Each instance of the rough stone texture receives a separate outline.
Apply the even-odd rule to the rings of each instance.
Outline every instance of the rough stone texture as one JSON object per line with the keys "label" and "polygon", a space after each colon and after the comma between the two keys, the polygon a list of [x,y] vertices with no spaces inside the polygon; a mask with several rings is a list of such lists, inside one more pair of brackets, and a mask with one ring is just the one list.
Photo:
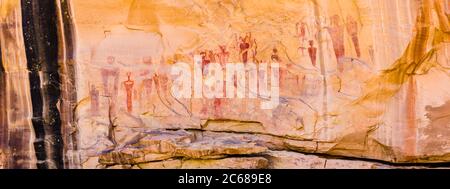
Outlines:
{"label": "rough stone texture", "polygon": [[[275,143],[270,148],[282,148],[294,151],[373,159],[391,162],[447,162],[450,147],[446,133],[448,126],[445,104],[449,100],[448,81],[448,34],[442,32],[423,34],[415,28],[422,24],[443,31],[448,31],[448,18],[442,16],[448,7],[448,1],[425,0],[421,1],[379,1],[373,2],[366,0],[335,2],[317,0],[316,5],[310,1],[272,1],[262,2],[251,0],[235,2],[186,0],[175,3],[163,0],[151,1],[132,0],[126,1],[91,2],[77,1],[72,2],[74,9],[78,34],[79,94],[80,101],[78,114],[83,122],[79,122],[80,131],[94,127],[91,123],[110,119],[116,128],[191,129],[207,131],[245,133],[251,135],[274,136],[270,139],[257,140],[264,144]],[[260,110],[261,99],[224,99],[220,101],[200,99],[175,99],[170,93],[171,80],[165,84],[165,76],[169,77],[168,66],[178,61],[193,63],[192,55],[209,50],[216,56],[220,56],[220,45],[224,45],[229,53],[228,62],[242,61],[239,51],[239,37],[249,36],[251,41],[248,60],[254,62],[270,62],[275,55],[281,64],[280,93],[280,105],[272,110]],[[118,69],[118,88],[114,89],[113,84],[104,85],[99,74],[102,69]],[[129,71],[135,84],[133,89],[132,112],[127,112],[126,91],[123,84]],[[316,66],[308,53],[309,39],[317,49]],[[90,90],[93,85],[99,94],[97,107],[93,107]],[[103,95],[105,86],[114,91],[113,102]],[[152,79],[153,85],[146,89],[143,81],[155,73],[159,76]],[[212,149],[199,149],[193,157],[200,159],[199,155]],[[144,57],[151,57],[153,63],[147,66],[142,62]],[[407,70],[408,64],[421,66],[414,71]],[[80,141],[94,141],[99,139],[82,136]],[[107,65],[108,56],[116,57],[114,63]],[[99,108],[95,115],[89,113],[91,108]],[[418,16],[426,16],[420,23],[416,22]],[[434,44],[426,43],[420,35],[429,41],[434,39]],[[302,34],[302,22],[307,30]],[[278,49],[278,54],[274,55],[273,48]],[[137,49],[132,53],[127,49]]]}
{"label": "rough stone texture", "polygon": [[106,167],[99,164],[99,157],[91,157],[89,158],[83,162],[82,163],[82,168],[85,169],[93,169]]}
{"label": "rough stone texture", "polygon": [[[397,168],[396,164],[409,163],[450,163],[450,63],[449,59],[450,47],[450,0],[364,0],[342,1],[318,0],[287,0],[269,1],[251,0],[233,1],[211,0],[115,0],[93,1],[68,0],[75,36],[73,72],[63,72],[60,77],[67,78],[74,73],[76,100],[74,107],[67,106],[67,99],[62,99],[61,112],[71,130],[63,130],[64,139],[69,138],[70,151],[65,151],[66,157],[82,161],[81,168],[337,168]],[[30,126],[31,103],[23,42],[19,0],[1,1],[0,18],[0,46],[2,59],[0,102],[2,107],[16,111],[0,111],[0,133],[2,137],[0,148],[0,167],[8,162],[23,162],[15,167],[34,168]],[[170,73],[171,66],[178,62],[186,62],[193,68],[194,55],[203,55],[201,64],[249,62],[259,66],[276,61],[280,63],[279,84],[270,87],[279,87],[279,104],[271,109],[261,108],[268,96],[260,94],[255,98],[176,98],[172,91],[176,77]],[[244,85],[247,91],[251,88],[244,82],[236,80],[235,85]],[[81,167],[78,161],[69,162],[69,167]],[[63,96],[71,92],[66,86]],[[207,87],[211,84],[207,79],[203,84]],[[259,70],[258,76],[267,73]],[[11,153],[11,149],[18,150],[16,154]],[[244,79],[250,79],[249,73]]]}
{"label": "rough stone texture", "polygon": [[0,152],[0,169],[2,169],[6,168],[5,161],[6,163],[6,156],[1,150]]}
{"label": "rough stone texture", "polygon": [[155,162],[151,162],[140,164],[137,166],[141,169],[180,169],[182,166],[182,160],[178,159],[173,159],[175,160],[170,160]]}
{"label": "rough stone texture", "polygon": [[240,138],[223,136],[217,137],[204,137],[198,140],[194,139],[193,134],[185,131],[166,131],[156,130],[154,131],[146,132],[144,137],[134,143],[126,145],[126,146],[104,154],[100,155],[99,163],[106,165],[123,164],[137,164],[164,160],[177,157],[179,158],[194,159],[215,159],[222,158],[226,156],[247,155],[261,154],[267,150],[267,148],[253,143],[240,140]]}
{"label": "rough stone texture", "polygon": [[442,168],[449,169],[445,166],[433,165],[431,164],[426,166],[422,165],[423,166],[418,165],[414,166],[410,165],[399,165],[387,164],[379,162],[370,161],[366,161],[362,159],[357,160],[355,159],[346,159],[342,157],[333,157],[319,156],[311,154],[303,154],[294,152],[286,151],[268,151],[265,156],[269,161],[269,168],[278,169],[429,169]]}
{"label": "rough stone texture", "polygon": [[325,165],[326,159],[313,155],[308,155],[300,154],[295,152],[281,151],[272,151],[267,153],[268,161],[269,159],[270,164],[269,168],[278,169],[320,169],[325,168]]}
{"label": "rough stone texture", "polygon": [[1,1],[0,18],[0,43],[1,55],[0,68],[2,85],[0,89],[0,106],[2,110],[0,113],[0,134],[1,132],[0,147],[5,152],[2,164],[8,164],[8,168],[20,168],[24,169],[31,168],[35,168],[36,159],[34,156],[34,149],[32,145],[32,140],[33,136],[31,119],[32,115],[31,98],[30,94],[26,56],[24,40],[22,33],[21,21],[22,17],[21,13],[20,0]]}
{"label": "rough stone texture", "polygon": [[142,169],[262,169],[268,167],[268,160],[262,157],[244,157],[240,158],[232,157],[233,158],[216,159],[200,160],[196,159],[182,160],[176,159],[178,160],[170,160],[155,162],[151,162],[143,164],[139,164],[138,167]]}
{"label": "rough stone texture", "polygon": [[182,162],[182,169],[260,169],[267,168],[268,166],[268,160],[262,157],[243,157],[241,158],[228,158],[212,160],[187,160]]}
{"label": "rough stone texture", "polygon": [[376,163],[358,160],[333,159],[315,156],[316,155],[309,155],[301,154],[293,152],[281,151],[272,151],[267,153],[270,164],[270,168],[281,169],[374,169],[395,168],[391,166],[380,163]]}
{"label": "rough stone texture", "polygon": [[[316,151],[311,151],[307,154],[298,152],[294,145],[307,146],[300,142],[267,135],[216,132],[186,131],[180,130],[176,131],[160,130],[151,131],[147,130],[145,136],[134,143],[127,144],[125,147],[108,152],[106,152],[98,157],[92,157],[83,163],[83,168],[132,169],[130,168],[149,169],[206,169],[210,168],[225,169],[258,169],[262,168],[281,169],[400,169],[423,168],[444,168],[442,167],[429,165],[427,166],[397,165],[360,159],[350,159],[343,156],[332,156]],[[273,141],[281,140],[284,142],[268,143],[260,142],[264,140]],[[161,135],[154,135],[159,132]],[[185,139],[189,139],[187,143]],[[304,151],[303,147],[300,151]]]}
{"label": "rough stone texture", "polygon": [[121,150],[117,152],[112,152],[105,155],[101,155],[99,161],[99,163],[107,165],[124,164],[136,164],[148,162],[155,161],[165,160],[170,158],[173,157],[172,154],[157,154],[149,153],[145,152],[145,149],[126,148]]}

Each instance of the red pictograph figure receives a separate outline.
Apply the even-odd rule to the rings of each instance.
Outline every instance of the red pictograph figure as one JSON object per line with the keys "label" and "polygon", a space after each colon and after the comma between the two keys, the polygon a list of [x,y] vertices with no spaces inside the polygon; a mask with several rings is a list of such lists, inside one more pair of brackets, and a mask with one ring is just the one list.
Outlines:
{"label": "red pictograph figure", "polygon": [[[219,51],[216,56],[217,56],[218,60],[222,67],[223,73],[225,73],[226,63],[227,65],[230,54],[227,50],[227,47],[223,45],[220,45],[219,47]],[[222,114],[221,110],[222,106],[222,105],[226,103],[224,100],[225,99],[216,98],[214,102],[215,111],[215,115],[216,117],[220,117]],[[226,92],[226,82],[224,79],[223,84],[223,88],[225,94]]]}
{"label": "red pictograph figure", "polygon": [[249,42],[251,51],[251,55],[253,63],[259,63],[259,61],[257,57],[258,51],[258,44],[256,39],[251,37],[251,33],[247,34],[249,35]]}
{"label": "red pictograph figure", "polygon": [[335,55],[337,60],[338,68],[339,72],[343,72],[343,64],[341,59],[343,58],[345,54],[344,39],[344,27],[340,22],[340,18],[338,15],[334,15],[331,19],[331,26],[327,28],[329,32],[332,39],[334,51],[335,51]]}
{"label": "red pictograph figure", "polygon": [[150,97],[152,90],[153,79],[153,75],[151,75],[151,67],[153,63],[151,57],[144,57],[143,60],[144,65],[149,67],[149,69],[148,69],[143,72],[142,72],[140,76],[146,76],[144,80],[142,82],[144,89],[144,93],[147,98]]}
{"label": "red pictograph figure", "polygon": [[203,51],[200,53],[202,60],[202,69],[203,73],[205,73],[205,69],[207,64],[211,63],[210,56],[209,57],[207,51]]}
{"label": "red pictograph figure", "polygon": [[[280,87],[283,88],[285,87],[284,82],[288,76],[288,68],[289,64],[282,64],[284,65],[280,67],[279,72]],[[273,48],[271,57],[271,61],[274,63],[279,63],[281,65],[283,62],[278,53],[278,49],[277,48]]]}
{"label": "red pictograph figure", "polygon": [[[211,63],[216,63],[216,54],[212,52],[214,51],[208,50],[209,51],[204,51],[200,53],[200,54],[202,58],[202,70],[204,75],[208,73],[209,70],[206,69],[206,66]],[[219,115],[221,100],[217,98],[215,99],[214,100],[214,109],[213,107],[214,115],[217,116]],[[224,66],[228,58],[228,52],[225,52],[225,49],[222,49],[222,55],[219,54],[218,57],[219,57],[219,61],[223,61],[224,64]],[[208,103],[204,103],[202,107],[201,113],[205,115],[208,113]]]}
{"label": "red pictograph figure", "polygon": [[250,36],[247,35],[247,36],[243,38],[241,36],[241,41],[239,45],[240,50],[240,54],[242,58],[242,61],[243,63],[247,63],[248,61],[248,52],[250,48],[250,45],[249,41]]}
{"label": "red pictograph figure", "polygon": [[357,56],[359,59],[361,55],[360,50],[358,35],[358,24],[356,20],[351,16],[349,15],[347,18],[347,23],[346,25],[347,31],[350,35],[354,46],[356,51]]}
{"label": "red pictograph figure", "polygon": [[300,22],[302,23],[298,23],[296,24],[297,30],[297,34],[299,38],[299,41],[302,46],[301,45],[298,49],[302,50],[301,51],[301,54],[304,55],[304,50],[307,48],[303,47],[303,46],[305,39],[306,41],[307,26],[305,22]]}
{"label": "red pictograph figure", "polygon": [[213,63],[218,63],[216,61],[216,57],[215,53],[211,50],[209,50],[207,54],[209,58],[209,61]]}
{"label": "red pictograph figure", "polygon": [[[101,68],[101,72],[103,85],[104,95],[110,98],[110,109],[113,114],[115,113],[115,106],[116,98],[118,93],[119,77],[119,70],[118,68],[114,66],[115,61],[115,57],[110,56],[108,57],[107,58],[107,64],[105,67]],[[112,90],[109,82],[112,77],[112,79],[113,83]]]}
{"label": "red pictograph figure", "polygon": [[90,107],[91,116],[98,116],[99,114],[99,92],[94,85],[91,85],[90,91],[91,103],[91,109]]}
{"label": "red pictograph figure", "polygon": [[127,96],[126,102],[127,106],[127,110],[130,114],[132,111],[132,97],[134,81],[132,80],[131,79],[131,72],[128,72],[127,75],[128,78],[127,81],[124,82],[125,87]]}
{"label": "red pictograph figure", "polygon": [[[210,64],[211,62],[209,54],[208,56],[208,51],[204,51],[200,52],[200,53],[202,60],[202,67],[201,65],[203,75],[202,78],[206,73],[207,75],[208,70],[206,69],[206,65]],[[202,110],[201,108],[201,113],[204,115],[206,115],[208,111],[208,104],[204,102],[203,101]]]}
{"label": "red pictograph figure", "polygon": [[223,68],[228,62],[228,59],[230,55],[231,54],[227,51],[227,47],[223,45],[220,45],[219,48],[219,53],[217,55],[219,62]]}
{"label": "red pictograph figure", "polygon": [[159,90],[164,96],[168,90],[169,79],[168,79],[167,75],[163,73],[159,73],[154,76],[155,83],[157,90]]}
{"label": "red pictograph figure", "polygon": [[273,62],[278,62],[279,63],[280,62],[280,58],[279,57],[277,48],[273,48],[272,52],[271,59]]}
{"label": "red pictograph figure", "polygon": [[301,42],[304,41],[305,41],[306,38],[307,26],[305,22],[300,22],[302,23],[297,23],[297,28],[298,36]]}
{"label": "red pictograph figure", "polygon": [[316,61],[317,49],[318,48],[314,47],[314,41],[312,40],[309,41],[309,46],[308,50],[309,56],[311,60],[313,66],[316,67]]}

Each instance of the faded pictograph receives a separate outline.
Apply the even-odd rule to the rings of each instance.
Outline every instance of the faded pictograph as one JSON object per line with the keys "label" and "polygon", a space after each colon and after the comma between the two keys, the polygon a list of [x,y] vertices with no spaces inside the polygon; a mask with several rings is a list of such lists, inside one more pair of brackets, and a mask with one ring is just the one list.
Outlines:
{"label": "faded pictograph", "polygon": [[[183,2],[176,6],[168,1],[161,1],[155,10],[154,2],[132,1],[130,10],[118,11],[122,16],[110,24],[105,21],[92,34],[83,30],[80,35],[93,36],[97,41],[80,45],[83,49],[83,71],[79,72],[81,80],[79,88],[86,89],[80,99],[89,98],[90,115],[82,118],[100,125],[119,125],[130,122],[133,127],[210,129],[222,131],[267,133],[271,135],[332,142],[352,124],[359,125],[351,119],[342,120],[341,116],[350,115],[344,107],[366,97],[364,91],[370,79],[380,74],[382,69],[387,69],[386,57],[391,56],[385,44],[398,34],[393,34],[388,38],[380,38],[382,27],[373,23],[379,19],[374,12],[364,12],[364,7],[341,1],[330,2],[328,6],[317,6],[313,3],[291,1],[265,2],[253,7],[248,1],[213,3],[209,2],[195,3]],[[217,121],[227,126],[216,126]],[[401,55],[388,57],[395,60]],[[242,122],[252,123],[241,127]],[[375,95],[377,100],[383,96]]]}
{"label": "faded pictograph", "polygon": [[[120,112],[125,112],[136,117],[140,115],[165,116],[189,115],[188,117],[224,119],[235,117],[253,116],[263,111],[256,105],[267,101],[272,102],[271,89],[279,90],[276,95],[280,95],[275,102],[283,104],[296,100],[313,111],[317,111],[315,98],[330,95],[325,93],[329,87],[323,85],[332,82],[336,93],[346,94],[342,84],[345,72],[344,67],[354,68],[354,60],[349,61],[353,53],[346,53],[354,50],[356,55],[355,60],[362,61],[359,37],[359,22],[352,16],[335,14],[328,17],[310,15],[287,27],[295,32],[295,45],[292,51],[281,43],[270,43],[264,33],[254,30],[236,31],[220,38],[220,42],[212,42],[210,38],[204,39],[205,43],[179,53],[171,54],[163,54],[172,39],[164,39],[157,32],[146,36],[145,32],[138,32],[140,37],[131,36],[132,31],[125,28],[110,33],[97,49],[92,60],[93,68],[99,70],[101,83],[96,82],[95,76],[90,82],[91,116],[105,115],[104,110],[107,109],[109,116],[115,116]],[[188,64],[190,75],[182,78],[190,83],[174,87],[179,88],[187,87],[191,88],[184,94],[176,96],[173,89],[179,75],[170,75],[170,68],[179,62]],[[141,50],[132,53],[118,44],[119,40],[142,41],[144,47],[129,42],[130,47],[135,46]],[[200,73],[196,73],[195,57],[199,57],[199,69]],[[271,63],[276,63],[280,66],[272,74]],[[213,91],[212,98],[205,98],[207,91]],[[373,46],[367,50],[373,54]],[[286,106],[274,106],[275,110]],[[179,96],[186,97],[190,96],[195,98],[179,98]],[[199,85],[202,91],[196,93]],[[226,96],[233,93],[235,97]],[[351,40],[346,41],[346,36]],[[200,84],[195,83],[200,80]]]}

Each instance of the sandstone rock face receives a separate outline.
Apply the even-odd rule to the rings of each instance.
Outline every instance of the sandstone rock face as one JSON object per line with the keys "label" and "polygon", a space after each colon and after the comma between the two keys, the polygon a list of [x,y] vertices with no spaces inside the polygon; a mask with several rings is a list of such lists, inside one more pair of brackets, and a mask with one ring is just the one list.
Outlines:
{"label": "sandstone rock face", "polygon": [[187,160],[183,162],[182,163],[182,167],[180,168],[187,169],[241,169],[258,169],[267,168],[268,164],[268,160],[264,158],[258,157],[244,157],[240,158],[228,158],[216,160]]}
{"label": "sandstone rock face", "polygon": [[[1,107],[0,116],[0,151],[4,150],[2,164],[10,164],[9,167],[18,168],[34,168],[34,151],[32,145],[32,140],[31,109],[29,83],[26,57],[25,53],[24,40],[22,33],[21,22],[20,5],[19,1],[1,1],[0,32],[0,49],[1,54],[0,63],[0,89],[1,87],[0,98]],[[14,161],[9,161],[9,159],[14,159]]]}
{"label": "sandstone rock face", "polygon": [[[67,167],[76,168],[266,168],[412,168],[401,165],[415,163],[421,168],[430,164],[450,162],[450,60],[450,0],[364,0],[342,1],[318,0],[285,0],[271,1],[249,0],[235,1],[213,0],[119,0],[87,1],[71,0],[60,2],[61,14],[60,23],[71,25],[73,35],[64,33],[62,44],[64,51],[74,53],[72,58],[62,62],[61,115]],[[6,146],[10,140],[17,140],[22,152],[21,158],[33,163],[30,132],[32,103],[29,91],[25,51],[21,35],[20,0],[2,1],[0,38],[2,53],[2,67],[0,84],[7,89],[0,91],[0,102],[9,108],[20,109],[17,114],[6,111],[0,112],[0,136],[25,136],[24,139],[0,139],[0,157],[10,151]],[[69,36],[73,36],[73,44],[68,43]]]}
{"label": "sandstone rock face", "polygon": [[[85,102],[79,109],[80,118],[96,122],[106,116],[113,105],[117,120],[121,120],[124,114],[135,119],[124,121],[116,121],[118,127],[131,127],[185,129],[200,129],[206,131],[247,133],[269,135],[291,140],[278,140],[291,150],[381,160],[391,162],[448,162],[449,138],[444,136],[449,123],[445,121],[446,104],[449,99],[446,84],[448,80],[448,58],[449,46],[446,42],[448,25],[445,1],[383,1],[373,2],[360,0],[355,3],[343,2],[316,1],[317,6],[310,1],[290,1],[258,2],[250,0],[237,2],[209,1],[183,1],[175,3],[168,1],[134,1],[84,2],[73,1],[79,42],[78,50],[80,67],[79,78],[80,100],[93,97],[89,91],[93,86],[100,95],[94,104]],[[173,82],[167,68],[179,61],[194,63],[193,55],[204,52],[208,61],[218,61],[226,55],[228,62],[242,62],[269,63],[275,60],[280,62],[280,103],[274,109],[266,110],[259,108],[264,99],[234,98],[209,100],[204,98],[174,98],[169,89]],[[115,57],[109,66],[118,70],[114,86],[104,83],[100,73],[109,57]],[[438,28],[438,32],[427,34],[425,41],[416,37],[422,34],[415,29],[426,23],[415,23],[417,17],[427,17],[424,22],[431,24],[430,31]],[[126,90],[123,84],[129,71],[135,84],[132,90],[132,101],[127,105]],[[248,57],[243,57],[240,46],[246,42],[239,41],[239,37],[249,40]],[[113,103],[100,94],[108,92],[105,87],[115,90]],[[80,129],[90,129],[91,124],[79,124]],[[88,113],[91,108],[98,108],[95,115]],[[150,57],[152,63],[146,64],[145,57]],[[445,119],[435,121],[441,114]],[[431,44],[425,42],[433,40],[438,43]],[[128,106],[134,107],[131,111],[127,111]],[[408,64],[417,66],[408,69]],[[90,11],[94,6],[97,11]],[[434,10],[433,6],[441,7]],[[425,16],[435,14],[439,16]]]}
{"label": "sandstone rock face", "polygon": [[174,132],[167,131],[163,132],[157,131],[152,131],[135,143],[126,146],[100,156],[99,162],[106,165],[125,164],[137,164],[164,160],[173,158],[202,159],[217,159],[232,155],[240,155],[259,154],[265,152],[267,148],[254,143],[246,142],[240,140],[232,137],[207,137],[197,140],[194,139],[192,133],[178,131]]}
{"label": "sandstone rock face", "polygon": [[[164,131],[158,130],[151,133],[164,133],[159,139],[150,140],[153,136],[150,134],[137,141],[130,143],[121,149],[105,152],[96,158],[90,158],[82,164],[84,168],[115,169],[395,169],[440,168],[440,167],[429,165],[415,165],[417,166],[388,164],[377,161],[372,161],[361,159],[349,159],[343,156],[340,157],[323,154],[313,151],[307,154],[301,153],[292,150],[292,144],[280,142],[274,143],[261,143],[269,137],[262,135],[254,135],[234,133],[210,132],[202,132],[200,137],[196,131]],[[180,144],[174,141],[168,142],[168,138],[180,138],[181,132],[186,136],[191,136],[196,135],[195,139]],[[270,141],[276,141],[276,138],[270,138]],[[283,138],[278,138],[278,140],[283,140]],[[203,146],[199,150],[199,145]],[[167,143],[163,144],[165,139]]]}

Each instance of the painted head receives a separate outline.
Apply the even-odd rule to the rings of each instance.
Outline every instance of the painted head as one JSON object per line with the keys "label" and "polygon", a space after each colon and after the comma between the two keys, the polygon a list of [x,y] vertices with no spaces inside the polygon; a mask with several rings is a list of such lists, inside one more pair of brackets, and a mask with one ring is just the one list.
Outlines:
{"label": "painted head", "polygon": [[273,53],[276,54],[277,54],[278,51],[277,48],[273,48]]}
{"label": "painted head", "polygon": [[143,57],[143,63],[147,65],[153,64],[152,63],[152,58],[150,56],[147,56]]}
{"label": "painted head", "polygon": [[339,25],[340,23],[340,19],[339,15],[333,15],[331,18],[331,24],[334,25]]}
{"label": "painted head", "polygon": [[113,64],[115,61],[115,57],[111,56],[108,56],[107,59],[107,63],[109,64]]}
{"label": "painted head", "polygon": [[200,54],[202,58],[203,56],[203,58],[207,56],[207,51],[201,51]]}

